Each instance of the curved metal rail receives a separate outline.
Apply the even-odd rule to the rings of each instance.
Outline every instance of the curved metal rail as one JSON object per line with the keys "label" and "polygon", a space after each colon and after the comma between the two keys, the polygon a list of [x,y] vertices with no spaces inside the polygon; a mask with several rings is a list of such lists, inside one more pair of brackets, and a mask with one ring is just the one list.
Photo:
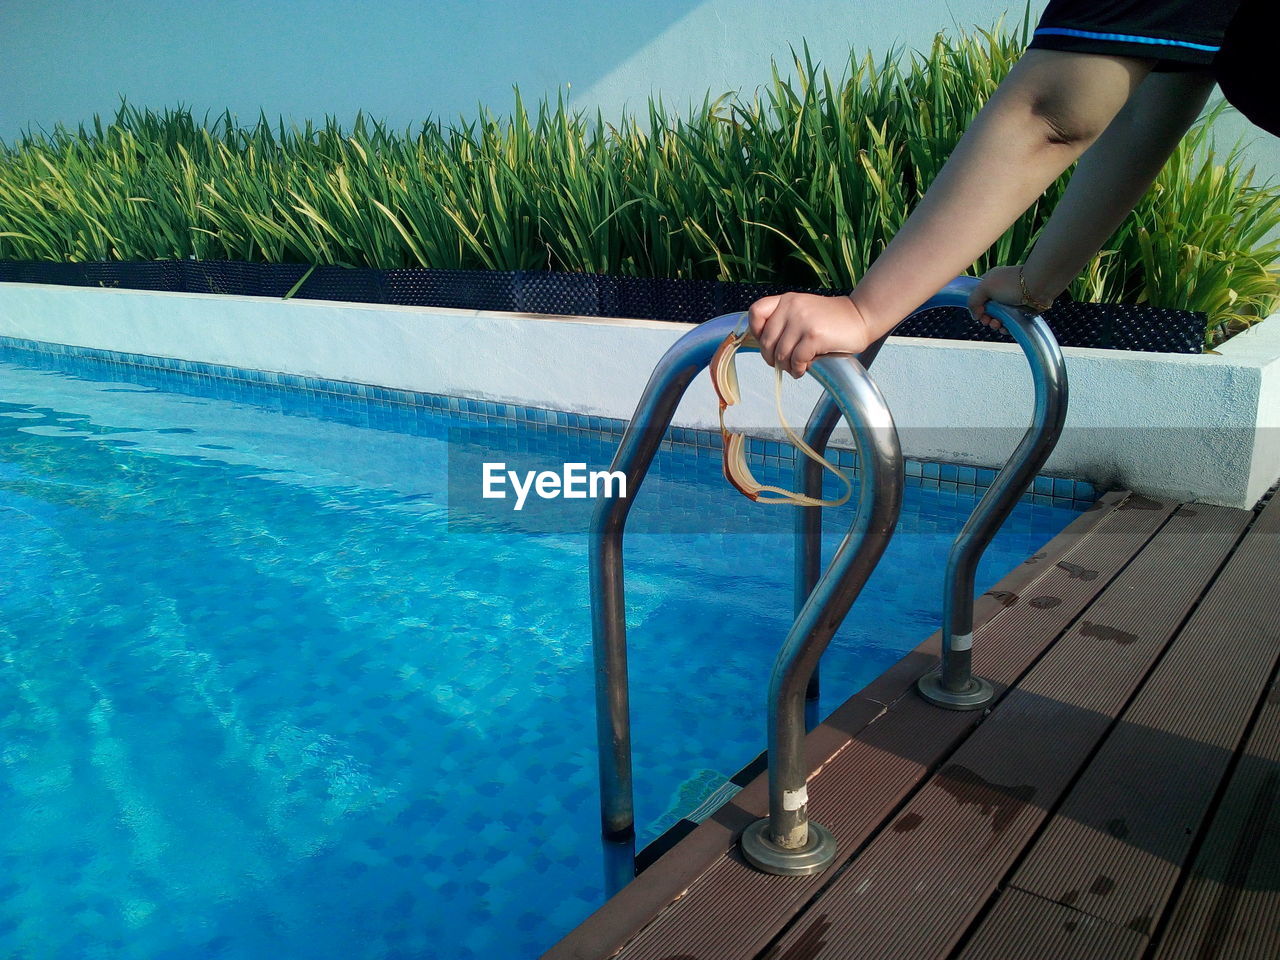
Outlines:
{"label": "curved metal rail", "polygon": [[[797,618],[812,593],[821,575],[822,508],[818,506],[798,506],[795,511],[796,548],[794,554],[794,609]],[[829,395],[824,393],[812,411],[803,434],[805,441],[817,452],[824,453],[830,438],[841,417],[839,407]],[[797,457],[795,490],[816,498],[821,496],[824,469],[818,462],[808,457]],[[807,683],[805,698],[805,721],[807,729],[811,729],[819,723],[820,667],[816,664]],[[864,369],[869,371],[888,336],[874,342],[856,358]]]}
{"label": "curved metal rail", "polygon": [[[1035,407],[1030,427],[971,515],[953,545],[948,558],[945,581],[942,661],[938,671],[921,678],[917,687],[931,703],[951,709],[967,710],[982,708],[993,696],[990,683],[971,674],[974,584],[978,562],[989,543],[1054,448],[1061,433],[1068,403],[1068,381],[1060,348],[1044,320],[1021,309],[991,301],[987,307],[1012,335],[1031,365],[1035,394]],[[815,587],[821,552],[821,507],[797,510],[796,595],[799,606]],[[805,430],[804,438],[817,452],[823,452],[841,413],[826,395],[815,406]],[[960,276],[914,312],[946,306],[965,306],[978,279]],[[807,460],[797,466],[796,490],[811,494],[820,489],[821,475]],[[807,713],[811,724],[817,715],[818,674],[815,669],[808,693]],[[862,356],[864,366],[869,366],[878,344]]]}
{"label": "curved metal rail", "polygon": [[[769,872],[795,874],[817,872],[836,854],[830,833],[808,821],[802,746],[805,729],[804,694],[809,675],[885,549],[900,512],[903,470],[897,434],[883,397],[857,361],[829,356],[816,361],[810,370],[830,395],[835,409],[849,420],[863,466],[857,515],[828,568],[808,596],[777,657],[770,687],[769,740],[770,818],[748,828],[743,840],[746,857]],[[628,497],[601,500],[593,515],[589,559],[599,747],[602,831],[605,842],[606,885],[610,895],[634,877],[635,838],[622,555],[622,543],[627,513],[679,402],[690,382],[709,362],[717,346],[741,321],[742,314],[729,314],[698,325],[669,349],[652,373],[610,467],[625,474]]]}

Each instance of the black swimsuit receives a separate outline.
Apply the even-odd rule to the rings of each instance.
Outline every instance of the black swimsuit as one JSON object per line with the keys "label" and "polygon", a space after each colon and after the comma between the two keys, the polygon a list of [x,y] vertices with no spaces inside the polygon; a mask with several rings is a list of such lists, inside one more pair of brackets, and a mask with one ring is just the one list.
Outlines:
{"label": "black swimsuit", "polygon": [[1029,49],[1047,49],[1154,59],[1157,71],[1211,69],[1226,99],[1255,124],[1273,134],[1280,135],[1280,102],[1263,70],[1280,24],[1280,0],[1050,0],[1035,30]]}

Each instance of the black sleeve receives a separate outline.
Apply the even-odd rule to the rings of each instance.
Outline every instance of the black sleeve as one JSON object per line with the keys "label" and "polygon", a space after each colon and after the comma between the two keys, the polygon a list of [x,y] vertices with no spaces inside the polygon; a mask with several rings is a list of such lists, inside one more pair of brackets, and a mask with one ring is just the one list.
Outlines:
{"label": "black sleeve", "polygon": [[1050,0],[1034,32],[1028,49],[1048,49],[1153,59],[1167,64],[1210,65],[1221,47],[1224,34],[1242,0]]}
{"label": "black sleeve", "polygon": [[1226,32],[1221,50],[1214,62],[1215,75],[1224,97],[1254,124],[1274,135],[1280,136],[1280,100],[1275,91],[1271,65],[1277,33],[1280,29],[1280,4],[1275,0],[1245,0]]}

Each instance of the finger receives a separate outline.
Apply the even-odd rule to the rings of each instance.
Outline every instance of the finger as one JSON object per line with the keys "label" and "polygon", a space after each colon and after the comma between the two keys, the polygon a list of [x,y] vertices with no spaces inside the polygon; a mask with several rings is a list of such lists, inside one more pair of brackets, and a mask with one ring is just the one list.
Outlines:
{"label": "finger", "polygon": [[801,378],[807,371],[816,357],[816,345],[812,336],[804,336],[792,350],[790,356],[790,371],[792,376],[797,379]]}
{"label": "finger", "polygon": [[985,309],[985,304],[977,316],[978,321],[987,327],[998,332],[1002,327],[1000,321]]}
{"label": "finger", "polygon": [[990,299],[983,284],[979,284],[970,294],[967,300],[967,306],[972,316],[981,323],[988,323],[990,318],[985,309],[985,305]]}
{"label": "finger", "polygon": [[781,300],[781,295],[772,295],[760,299],[751,304],[748,310],[748,326],[753,336],[759,340],[764,327],[770,317],[777,308]]}
{"label": "finger", "polygon": [[784,329],[773,346],[773,365],[789,372],[793,372],[792,365],[792,354],[804,336],[803,332],[799,329],[799,324],[792,322]]}

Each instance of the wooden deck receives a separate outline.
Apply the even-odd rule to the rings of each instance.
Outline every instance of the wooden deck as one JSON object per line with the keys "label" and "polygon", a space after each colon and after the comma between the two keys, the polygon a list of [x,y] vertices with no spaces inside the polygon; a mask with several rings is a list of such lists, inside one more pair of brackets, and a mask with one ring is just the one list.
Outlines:
{"label": "wooden deck", "polygon": [[812,816],[835,833],[841,852],[832,868],[810,879],[765,876],[744,864],[733,845],[740,830],[767,810],[764,778],[756,779],[545,955],[543,960],[714,960],[852,958],[931,960],[1275,958],[1280,955],[1280,578],[1280,494],[1259,513],[1116,493],[1107,496],[979,600],[974,651],[977,671],[997,684],[998,699],[986,715],[939,710],[914,694],[913,681],[937,663],[936,635],[844,705],[807,738]]}

